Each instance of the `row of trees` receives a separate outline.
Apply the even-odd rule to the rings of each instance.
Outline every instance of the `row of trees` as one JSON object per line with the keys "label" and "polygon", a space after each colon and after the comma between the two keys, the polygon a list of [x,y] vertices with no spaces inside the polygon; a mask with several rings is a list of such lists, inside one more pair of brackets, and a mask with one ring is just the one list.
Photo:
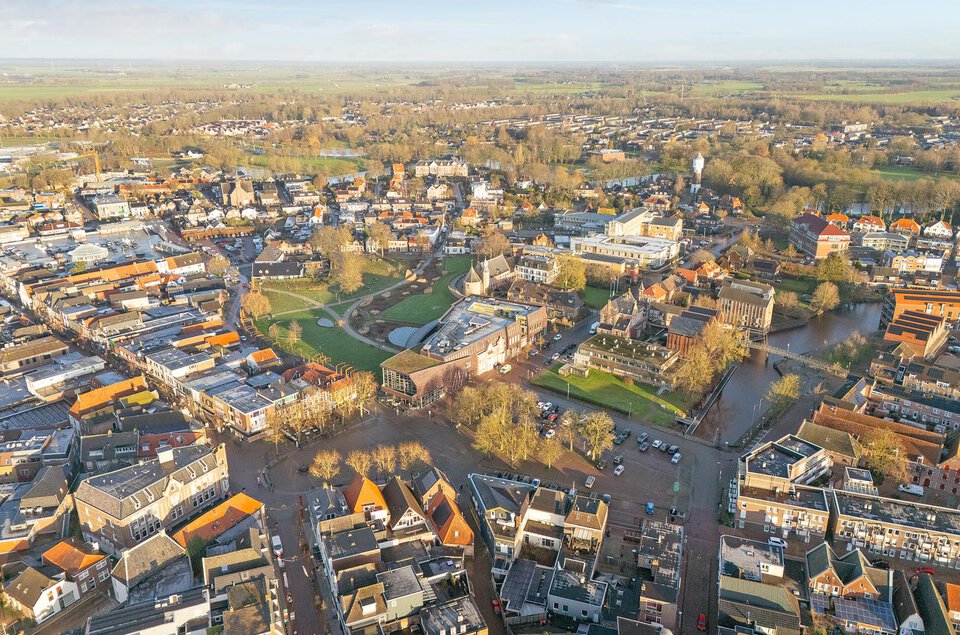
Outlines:
{"label": "row of trees", "polygon": [[316,390],[292,403],[274,408],[269,411],[266,420],[267,435],[278,451],[280,443],[288,434],[299,447],[303,437],[308,431],[315,430],[322,434],[329,433],[333,427],[355,413],[363,414],[367,405],[376,394],[377,384],[374,375],[367,371],[357,371],[350,374],[348,382],[343,387],[332,393]]}
{"label": "row of trees", "polygon": [[356,473],[370,478],[372,469],[376,468],[379,477],[383,478],[399,469],[403,471],[411,470],[415,467],[428,466],[432,464],[432,458],[429,451],[418,441],[406,441],[396,445],[381,445],[368,450],[357,449],[350,452],[344,458],[338,451],[328,448],[319,450],[314,457],[309,469],[312,475],[328,484],[339,474],[344,464],[349,467]]}
{"label": "row of trees", "polygon": [[516,386],[499,382],[476,387],[468,386],[459,393],[454,403],[454,410],[458,419],[475,429],[474,447],[488,456],[496,456],[511,465],[533,458],[550,468],[563,456],[565,444],[572,453],[576,445],[582,445],[593,459],[612,447],[614,424],[609,414],[601,411],[579,414],[571,410],[565,411],[558,420],[557,437],[542,438],[538,432],[538,418],[540,411],[535,393],[524,390],[516,390]]}
{"label": "row of trees", "polygon": [[678,388],[692,395],[700,395],[706,392],[709,387],[713,385],[718,375],[726,369],[729,364],[742,361],[746,355],[748,350],[743,338],[743,334],[738,331],[727,329],[718,322],[714,321],[706,326],[699,341],[689,348],[686,355],[676,363],[673,372],[674,380]]}

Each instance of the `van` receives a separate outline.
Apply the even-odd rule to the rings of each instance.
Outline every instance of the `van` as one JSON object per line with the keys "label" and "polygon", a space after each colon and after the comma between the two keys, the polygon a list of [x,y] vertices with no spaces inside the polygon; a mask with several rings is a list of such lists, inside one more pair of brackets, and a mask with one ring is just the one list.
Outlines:
{"label": "van", "polygon": [[585,487],[589,489],[592,489],[596,479],[592,474],[585,479]]}
{"label": "van", "polygon": [[509,364],[504,364],[499,370],[500,374],[507,374],[512,370],[512,366]]}
{"label": "van", "polygon": [[917,496],[923,496],[925,491],[923,487],[919,485],[913,484],[902,484],[897,487],[900,492],[911,494]]}

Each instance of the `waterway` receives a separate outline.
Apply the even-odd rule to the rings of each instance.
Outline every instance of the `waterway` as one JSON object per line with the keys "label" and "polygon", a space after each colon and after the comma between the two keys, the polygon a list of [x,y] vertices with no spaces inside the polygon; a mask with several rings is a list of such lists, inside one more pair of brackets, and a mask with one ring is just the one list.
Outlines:
{"label": "waterway", "polygon": [[[770,383],[780,378],[773,364],[782,357],[755,351],[741,364],[724,389],[722,395],[700,425],[697,435],[714,438],[718,429],[721,441],[734,442],[748,429],[767,405],[765,400],[761,403]],[[850,308],[835,311],[813,319],[803,327],[769,335],[770,345],[800,353],[804,353],[843,341],[855,332],[870,333],[879,329],[881,303],[855,305]]]}

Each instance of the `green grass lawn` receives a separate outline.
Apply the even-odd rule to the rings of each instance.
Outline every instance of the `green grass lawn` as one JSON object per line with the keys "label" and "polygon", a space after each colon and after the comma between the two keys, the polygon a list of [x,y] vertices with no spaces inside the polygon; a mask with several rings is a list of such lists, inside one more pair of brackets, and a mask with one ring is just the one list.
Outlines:
{"label": "green grass lawn", "polygon": [[[270,293],[270,290],[281,290],[299,294],[336,309],[361,296],[380,291],[402,280],[405,265],[386,259],[373,258],[368,260],[367,269],[363,276],[364,284],[358,291],[338,295],[336,285],[328,286],[325,282],[312,279],[308,279],[265,281],[261,288],[267,293],[271,300],[273,312],[304,308],[309,306],[301,300],[282,294]],[[280,305],[274,304],[275,297]],[[278,308],[285,305],[286,309]]]}
{"label": "green grass lawn", "polygon": [[[300,310],[305,310],[313,306],[305,301],[287,294],[278,292],[268,287],[264,286],[263,291],[270,301],[272,313],[282,313],[287,311]],[[299,290],[289,289],[297,293],[303,293]]]}
{"label": "green grass lawn", "polygon": [[797,294],[798,296],[806,294],[812,294],[819,282],[815,279],[804,279],[784,278],[774,286],[777,291],[791,291]]}
{"label": "green grass lawn", "polygon": [[457,298],[449,291],[449,286],[453,279],[469,269],[470,261],[469,256],[447,256],[444,261],[444,273],[434,284],[430,294],[416,295],[405,298],[396,304],[383,311],[378,317],[390,321],[418,324],[425,324],[439,318],[454,302]]}
{"label": "green grass lawn", "polygon": [[874,169],[871,172],[879,176],[885,180],[896,181],[915,181],[924,178],[934,179],[944,177],[954,179],[960,179],[956,174],[945,172],[935,175],[923,172],[913,167],[897,165],[890,165]]}
{"label": "green grass lawn", "polygon": [[630,385],[607,373],[591,369],[587,378],[574,376],[562,377],[556,372],[559,365],[544,371],[533,381],[535,385],[565,394],[569,382],[571,397],[630,415],[646,423],[661,425],[671,425],[678,414],[684,414],[687,408],[693,406],[692,401],[685,393],[671,392],[656,397],[656,388],[646,384],[637,383]]}
{"label": "green grass lawn", "polygon": [[[317,353],[329,356],[332,364],[346,363],[359,370],[366,370],[379,373],[379,364],[390,356],[390,353],[368,345],[352,338],[341,327],[325,328],[317,325],[317,319],[330,317],[324,310],[315,309],[283,316],[275,320],[263,318],[256,322],[257,327],[266,337],[271,323],[277,323],[280,328],[279,341],[275,345],[292,353],[308,357]],[[296,319],[302,328],[301,345],[288,345],[285,340],[289,323]]]}
{"label": "green grass lawn", "polygon": [[587,286],[582,292],[586,304],[593,309],[600,309],[607,303],[610,298],[610,294],[609,289],[603,288],[599,288]]}
{"label": "green grass lawn", "polygon": [[[331,175],[351,174],[361,170],[363,162],[359,159],[334,157],[288,157],[298,162],[301,172],[312,173],[316,172]],[[249,159],[251,165],[264,168],[268,166],[269,158],[265,156],[253,156]]]}

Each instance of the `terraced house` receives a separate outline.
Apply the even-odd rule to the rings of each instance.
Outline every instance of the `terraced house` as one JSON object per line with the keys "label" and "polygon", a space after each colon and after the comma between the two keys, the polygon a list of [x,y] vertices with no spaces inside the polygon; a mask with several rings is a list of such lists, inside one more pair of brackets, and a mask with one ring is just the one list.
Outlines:
{"label": "terraced house", "polygon": [[162,530],[166,530],[195,517],[227,496],[229,491],[228,471],[225,448],[221,445],[216,448],[195,445],[159,451],[157,459],[114,471],[85,478],[80,482],[74,497],[85,541],[98,544],[102,550],[114,556]]}

